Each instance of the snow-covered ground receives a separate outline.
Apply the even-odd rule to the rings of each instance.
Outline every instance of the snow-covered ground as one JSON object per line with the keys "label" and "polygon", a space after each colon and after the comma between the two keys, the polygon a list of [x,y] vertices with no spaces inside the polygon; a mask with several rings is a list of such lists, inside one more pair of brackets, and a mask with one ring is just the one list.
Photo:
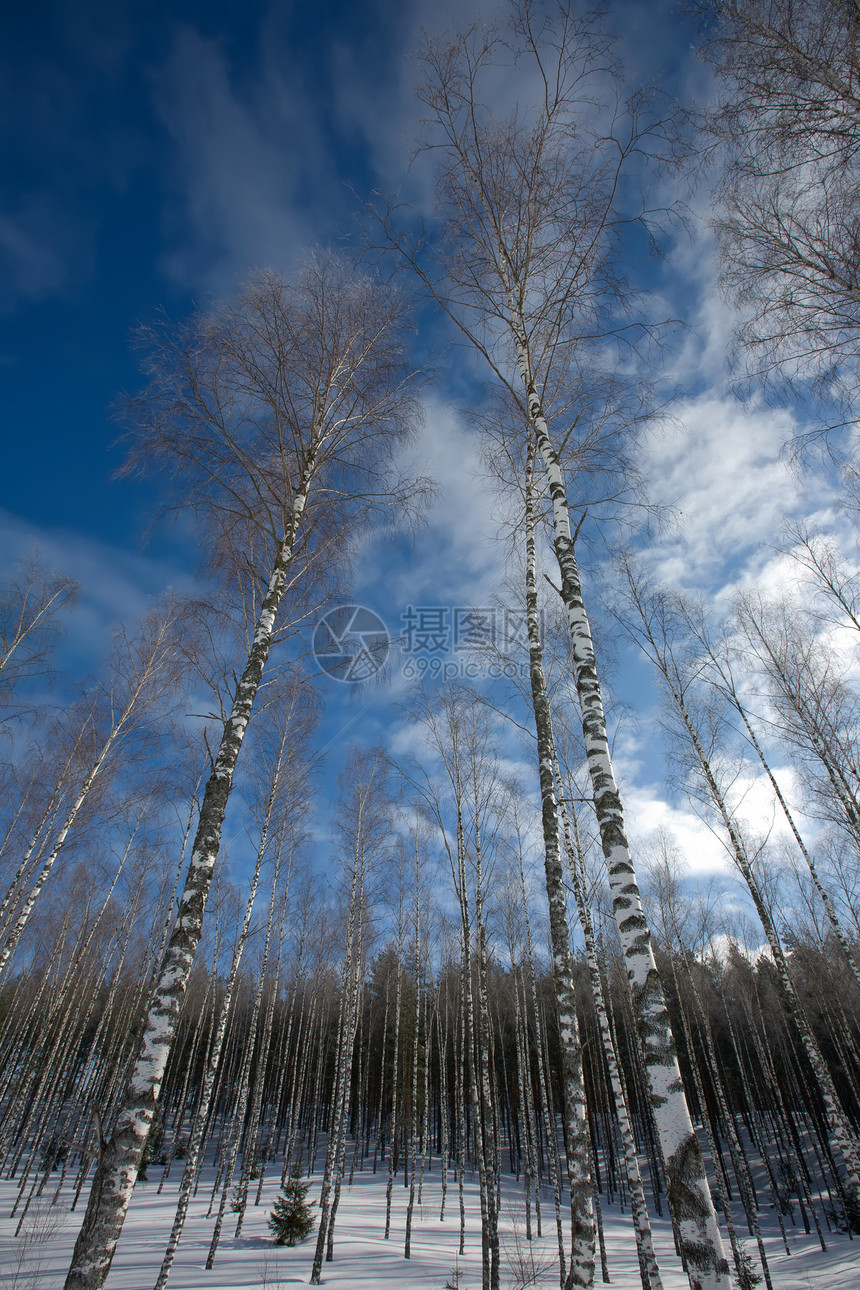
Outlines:
{"label": "snow-covered ground", "polygon": [[[386,1173],[356,1172],[352,1187],[343,1187],[336,1223],[334,1261],[323,1265],[322,1283],[334,1290],[383,1286],[395,1290],[444,1290],[447,1281],[463,1290],[481,1290],[480,1220],[476,1182],[470,1178],[466,1190],[466,1253],[458,1257],[459,1219],[457,1188],[449,1182],[445,1221],[440,1222],[441,1183],[436,1169],[425,1177],[421,1206],[414,1210],[411,1259],[402,1257],[408,1194],[399,1177],[394,1190],[390,1240],[383,1240]],[[240,1239],[233,1239],[236,1217],[228,1207],[213,1270],[204,1269],[215,1217],[205,1218],[213,1176],[207,1168],[191,1208],[169,1282],[170,1290],[267,1290],[309,1282],[315,1237],[294,1248],[274,1246],[265,1221],[280,1188],[277,1176],[265,1183],[260,1207],[249,1205]],[[0,1286],[7,1290],[61,1290],[83,1209],[85,1192],[76,1215],[50,1204],[51,1186],[24,1221],[31,1238],[24,1244],[13,1236],[17,1221],[8,1217],[18,1191],[15,1182],[0,1181]],[[162,1170],[151,1165],[149,1182],[139,1182],[107,1284],[110,1290],[152,1290],[173,1218],[180,1171],[176,1170],[160,1196],[156,1193]],[[774,1290],[856,1290],[860,1285],[860,1239],[825,1233],[828,1249],[822,1252],[816,1238],[788,1225],[792,1256],[786,1257],[775,1221],[762,1214]],[[528,1284],[549,1287],[558,1286],[553,1199],[548,1191],[542,1201],[543,1237],[530,1243],[525,1241],[522,1190],[511,1181],[504,1191],[501,1238],[503,1287],[508,1290]],[[614,1206],[603,1206],[609,1277],[615,1290],[641,1290],[630,1217]],[[675,1258],[668,1221],[653,1218],[656,1249],[667,1290],[685,1290],[688,1283]],[[525,1281],[520,1269],[528,1273],[533,1255],[537,1280]],[[318,1196],[319,1176],[314,1177],[307,1200]],[[741,1215],[737,1216],[739,1235],[748,1237]],[[754,1255],[755,1243],[746,1239],[747,1249]],[[601,1285],[599,1260],[595,1285]]]}

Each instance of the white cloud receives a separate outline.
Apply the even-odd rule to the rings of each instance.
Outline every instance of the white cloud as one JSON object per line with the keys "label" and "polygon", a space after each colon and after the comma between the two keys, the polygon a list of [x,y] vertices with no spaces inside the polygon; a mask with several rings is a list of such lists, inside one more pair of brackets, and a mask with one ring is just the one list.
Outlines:
{"label": "white cloud", "polygon": [[834,493],[827,480],[817,475],[802,479],[787,463],[781,451],[795,430],[795,422],[787,410],[746,407],[730,397],[709,394],[683,401],[676,410],[677,427],[650,435],[643,463],[651,499],[676,508],[677,524],[651,544],[645,557],[658,580],[683,587],[715,591],[722,586],[757,576],[773,558],[773,547],[780,539],[783,519],[802,516],[826,505]]}
{"label": "white cloud", "polygon": [[155,108],[176,144],[172,177],[182,203],[180,229],[170,230],[179,244],[165,259],[167,271],[184,283],[205,283],[216,290],[234,285],[236,276],[254,265],[289,266],[297,254],[321,237],[321,214],[332,195],[332,183],[320,142],[316,110],[305,102],[286,60],[278,69],[273,63],[248,87],[235,84],[222,47],[187,26],[177,32],[171,54],[152,80]]}
{"label": "white cloud", "polygon": [[0,307],[6,309],[15,306],[22,299],[39,300],[60,292],[89,269],[92,263],[91,230],[87,221],[81,218],[72,219],[45,194],[32,193],[20,198],[16,209],[0,210]]}
{"label": "white cloud", "polygon": [[623,795],[625,818],[634,855],[650,835],[663,831],[675,841],[692,875],[698,877],[715,872],[727,872],[731,867],[727,851],[719,837],[691,809],[669,803],[655,785],[638,785],[628,788]]}
{"label": "white cloud", "polygon": [[355,597],[371,596],[375,607],[388,606],[389,628],[398,628],[399,616],[410,605],[487,605],[503,591],[506,564],[504,546],[498,539],[500,502],[494,484],[487,479],[481,462],[478,436],[454,409],[434,396],[426,401],[425,421],[418,441],[409,451],[408,469],[433,478],[438,491],[426,514],[426,521],[407,550],[400,546],[390,551],[379,539],[372,539],[360,556],[353,585]]}
{"label": "white cloud", "polygon": [[186,571],[164,559],[136,554],[107,543],[84,537],[69,530],[32,525],[7,512],[0,511],[0,559],[5,570],[11,575],[16,565],[36,553],[46,571],[75,579],[81,588],[78,599],[64,616],[65,637],[62,648],[78,668],[94,668],[104,654],[111,631],[121,624],[130,627],[147,613],[155,600],[171,588],[179,592],[191,592],[194,587],[193,577]]}
{"label": "white cloud", "polygon": [[[683,800],[670,800],[664,786],[655,780],[655,745],[662,760],[664,749],[651,732],[641,735],[626,732],[616,743],[613,759],[620,788],[626,824],[634,852],[654,834],[663,831],[675,840],[692,876],[699,877],[718,871],[736,873],[727,833],[715,812],[706,817]],[[730,811],[753,848],[766,841],[772,843],[791,842],[791,831],[765,772],[756,764],[748,763],[734,776],[728,796]],[[778,757],[771,761],[771,768],[799,828],[809,843],[814,841],[819,826],[801,810],[803,785],[797,772]]]}
{"label": "white cloud", "polygon": [[[431,166],[423,162],[408,170],[417,140],[419,106],[414,89],[420,74],[415,53],[423,24],[441,31],[450,29],[452,13],[421,1],[395,16],[384,6],[369,9],[364,36],[352,30],[348,39],[333,39],[322,55],[312,50],[302,58],[294,46],[293,17],[273,7],[260,23],[257,46],[244,70],[232,62],[226,42],[205,37],[191,25],[177,26],[170,54],[151,77],[154,108],[174,142],[172,178],[177,198],[166,232],[173,249],[163,258],[167,272],[183,283],[222,291],[251,266],[268,265],[287,269],[308,246],[349,235],[349,223],[376,186],[390,192],[406,188],[422,210],[428,211],[432,196]],[[469,22],[459,5],[457,21]]]}
{"label": "white cloud", "polygon": [[[386,56],[383,62],[372,39],[362,44],[335,43],[332,48],[333,107],[345,132],[355,131],[360,137],[383,191],[402,193],[417,210],[430,216],[434,203],[434,158],[427,154],[415,155],[421,138],[420,118],[425,110],[415,94],[425,75],[420,56],[423,36],[452,38],[455,30],[467,30],[473,22],[491,25],[496,15],[504,15],[506,6],[499,0],[414,0],[401,6],[396,17],[377,4],[378,31],[385,30]],[[496,75],[497,106],[507,112],[511,98],[511,76],[506,69]],[[490,100],[496,105],[496,94],[491,91]]]}

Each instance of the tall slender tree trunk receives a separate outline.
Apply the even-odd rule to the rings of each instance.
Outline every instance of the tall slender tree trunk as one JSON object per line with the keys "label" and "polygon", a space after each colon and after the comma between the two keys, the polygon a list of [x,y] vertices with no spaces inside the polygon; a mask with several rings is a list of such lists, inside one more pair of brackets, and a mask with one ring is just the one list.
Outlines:
{"label": "tall slender tree trunk", "polygon": [[832,930],[844,954],[848,965],[856,981],[860,986],[860,962],[855,948],[851,946],[838,918],[831,898],[823,886],[813,857],[806,846],[794,820],[792,813],[761,747],[744,708],[733,693],[730,700],[741,716],[749,738],[767,776],[797,845],[807,865],[814,885],[823,905]]}
{"label": "tall slender tree trunk", "polygon": [[75,1246],[64,1290],[100,1290],[107,1277],[124,1222],[152,1121],[195,953],[201,936],[204,910],[220,845],[221,831],[236,767],[272,642],[277,612],[282,598],[300,520],[304,510],[314,463],[311,457],[293,503],[291,524],[281,543],[261,606],[247,662],[238,682],[215,762],[204,792],[184,889],[150,1006],[138,1055],[110,1141],[100,1135],[98,1162],[85,1217]]}
{"label": "tall slender tree trunk", "polygon": [[[236,981],[248,934],[267,842],[271,815],[278,790],[282,764],[279,758],[266,809],[255,866],[240,932],[234,950],[224,996],[205,1070],[203,1086],[194,1121],[182,1176],[174,1221],[154,1290],[162,1290],[166,1285],[185,1222],[189,1201],[198,1169],[216,1078],[220,1069],[221,1054]],[[284,748],[283,743],[279,755],[283,756]]]}
{"label": "tall slender tree trunk", "polygon": [[[415,1008],[411,1068],[411,1107],[408,1167],[409,1171],[409,1196],[407,1204],[404,1257],[410,1259],[413,1209],[415,1200],[417,1148],[419,1132],[418,1095],[419,1049],[422,998],[423,994],[421,975],[422,930],[420,917],[421,875],[419,841],[415,837],[415,881],[413,929],[414,943],[413,971],[415,994]],[[427,1058],[425,1037],[425,1067]]]}
{"label": "tall slender tree trunk", "polygon": [[36,902],[69,835],[94,786],[103,778],[112,756],[137,718],[146,690],[172,655],[171,645],[172,613],[167,613],[159,623],[153,638],[146,642],[147,648],[140,660],[139,671],[120,711],[114,714],[106,736],[91,761],[81,784],[55,836],[37,877],[23,904],[0,952],[0,974],[1,978],[26,927]]}
{"label": "tall slender tree trunk", "polygon": [[400,1041],[403,973],[402,966],[402,890],[398,921],[397,954],[397,978],[395,1004],[394,1035],[392,1062],[392,1095],[389,1125],[389,1147],[388,1176],[386,1188],[386,1206],[384,1239],[389,1239],[390,1233],[391,1205],[397,1156],[396,1147],[396,1140],[399,1124],[399,1089]]}
{"label": "tall slender tree trunk", "polygon": [[361,908],[364,886],[364,801],[362,797],[358,810],[348,910],[335,1074],[330,1111],[326,1155],[320,1198],[320,1219],[310,1281],[312,1285],[320,1285],[323,1260],[333,1257],[330,1249],[342,1162],[342,1153],[345,1149],[346,1122],[349,1114],[351,1076],[362,968],[361,923]]}
{"label": "tall slender tree trunk", "polygon": [[[606,1008],[596,944],[582,877],[582,855],[574,817],[573,833],[560,786],[562,822],[571,878],[585,944],[586,957],[591,983],[593,1000],[604,1053],[609,1073],[611,1088],[624,1154],[643,1290],[664,1290],[653,1246],[653,1241],[627,1100]],[[561,787],[560,769],[554,756],[556,774]]]}
{"label": "tall slender tree trunk", "polygon": [[[258,1063],[245,1136],[242,1168],[238,1190],[237,1202],[239,1213],[235,1234],[237,1240],[241,1234],[251,1176],[255,1166],[259,1174],[263,1172],[264,1164],[261,1158],[258,1140],[275,1007],[280,989],[280,976],[284,923],[292,873],[293,851],[291,847],[284,889],[281,895],[276,934],[278,948],[269,1001],[265,1012],[260,1041]],[[276,905],[277,884],[280,866],[280,844],[275,862],[271,893],[269,919],[263,956],[261,987],[265,976],[270,950],[270,939]]]}
{"label": "tall slender tree trunk", "polygon": [[668,1196],[692,1290],[728,1290],[728,1267],[699,1147],[687,1105],[664,995],[637,884],[634,864],[625,832],[620,795],[614,775],[593,643],[575,555],[564,479],[532,375],[523,320],[512,313],[512,327],[520,373],[525,390],[530,423],[549,485],[557,556],[562,580],[561,592],[571,632],[575,683],[581,708],[585,750],[615,915],[644,1054],[653,1114],[665,1162]]}
{"label": "tall slender tree trunk", "polygon": [[573,970],[559,837],[559,822],[555,786],[550,708],[543,668],[536,579],[533,452],[530,445],[526,471],[526,601],[529,647],[531,692],[536,731],[542,818],[545,881],[553,958],[553,974],[562,1062],[564,1099],[563,1111],[571,1216],[571,1249],[565,1288],[593,1286],[595,1267],[595,1240],[590,1169],[590,1153],[581,1050],[577,1022]]}
{"label": "tall slender tree trunk", "polygon": [[796,992],[780,940],[743,843],[739,829],[718,783],[706,750],[702,743],[680,681],[675,675],[668,642],[661,643],[654,637],[644,604],[640,610],[652,658],[663,677],[695,753],[712,802],[722,821],[729,839],[735,863],[748,888],[771,950],[776,968],[789,1005],[794,1023],[814,1074],[825,1109],[827,1123],[846,1172],[849,1191],[860,1201],[860,1157],[851,1125],[843,1109],[825,1061]]}
{"label": "tall slender tree trunk", "polygon": [[[561,1214],[561,1202],[557,1144],[554,1113],[549,1089],[544,1078],[546,1069],[545,1051],[538,999],[533,946],[522,860],[520,856],[520,878],[526,934],[526,944],[531,1008],[534,1027],[540,1109],[546,1143],[546,1152],[550,1181],[553,1191],[557,1244],[559,1255],[559,1284],[563,1290],[567,1274],[564,1235]],[[538,1162],[538,1193],[540,1188],[541,1169],[539,1157]],[[538,1233],[540,1236],[540,1222],[538,1209]]]}
{"label": "tall slender tree trunk", "polygon": [[[860,962],[839,921],[832,899],[822,884],[814,858],[805,844],[789,806],[757,736],[744,703],[738,691],[730,662],[716,653],[705,624],[700,621],[694,628],[696,636],[703,647],[715,674],[717,687],[726,700],[739,715],[748,739],[762,766],[801,854],[808,868],[814,885],[823,905],[832,930],[844,954],[849,967],[856,981],[860,986]],[[749,631],[763,643],[764,633],[759,630],[761,626],[751,615],[747,617]]]}

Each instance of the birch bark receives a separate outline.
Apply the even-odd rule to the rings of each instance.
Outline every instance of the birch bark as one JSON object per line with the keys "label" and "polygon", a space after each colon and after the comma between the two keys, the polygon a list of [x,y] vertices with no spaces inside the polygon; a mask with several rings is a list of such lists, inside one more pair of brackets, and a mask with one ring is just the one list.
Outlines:
{"label": "birch bark", "polygon": [[770,697],[781,718],[780,735],[803,759],[807,788],[828,816],[847,836],[854,850],[860,850],[860,773],[852,730],[856,723],[855,701],[819,641],[803,629],[794,606],[785,603],[767,606],[748,597],[737,602],[737,618],[770,684]]}
{"label": "birch bark", "polygon": [[533,458],[529,450],[526,472],[526,597],[532,706],[535,720],[541,801],[545,878],[553,959],[553,974],[562,1058],[564,1097],[564,1138],[566,1147],[571,1217],[571,1251],[565,1288],[592,1286],[595,1269],[595,1238],[593,1217],[590,1155],[582,1061],[577,1022],[572,960],[559,837],[559,822],[555,786],[550,708],[543,668],[536,576]]}
{"label": "birch bark", "polygon": [[860,962],[839,921],[833,901],[821,881],[814,858],[805,844],[789,806],[757,736],[737,683],[727,649],[719,650],[712,640],[703,614],[695,620],[685,605],[681,607],[685,620],[690,623],[697,639],[703,647],[707,660],[713,671],[715,684],[726,700],[739,715],[748,739],[762,766],[801,854],[808,868],[815,888],[823,904],[828,921],[856,981],[860,986]]}
{"label": "birch bark", "polygon": [[[564,1238],[561,1214],[561,1203],[557,1141],[552,1103],[544,1076],[547,1067],[538,999],[533,944],[522,861],[520,856],[520,879],[526,935],[526,944],[531,1011],[533,1019],[538,1076],[539,1099],[548,1163],[550,1181],[553,1191],[555,1222],[559,1255],[559,1281],[562,1288],[567,1275]],[[540,1235],[540,1218],[538,1209],[538,1231]],[[541,1170],[539,1161],[538,1168],[539,1180]]]}
{"label": "birch bark", "polygon": [[[116,660],[116,674],[110,679],[104,694],[108,709],[108,732],[99,742],[50,847],[34,883],[24,902],[0,952],[0,978],[26,927],[36,902],[69,835],[95,785],[104,778],[107,768],[131,732],[153,714],[154,707],[177,684],[180,668],[177,664],[177,640],[178,614],[175,606],[168,606],[160,616],[153,615],[142,625],[139,640],[122,642],[120,655]],[[87,736],[98,738],[98,713],[94,711],[87,716],[84,728],[75,741],[76,746],[87,743]]]}
{"label": "birch bark", "polygon": [[238,760],[272,642],[276,618],[315,463],[312,455],[292,505],[292,525],[282,540],[261,607],[246,665],[238,682],[214,766],[202,798],[196,834],[182,896],[153,997],[135,1067],[128,1082],[124,1102],[111,1139],[100,1141],[99,1159],[88,1206],[65,1283],[65,1290],[98,1290],[106,1280],[128,1208],[153,1116],[196,948],[201,935],[205,905],[220,846],[221,830]]}
{"label": "birch bark", "polygon": [[281,746],[264,818],[256,861],[242,923],[234,950],[215,1032],[207,1059],[202,1090],[196,1111],[180,1185],[174,1221],[154,1290],[162,1290],[167,1282],[184,1226],[188,1206],[196,1175],[215,1082],[220,1066],[222,1048],[239,968],[247,939],[266,846],[272,811],[278,791],[285,749],[286,734]]}
{"label": "birch bark", "polygon": [[[259,275],[239,300],[198,318],[185,328],[151,334],[150,387],[129,409],[139,440],[128,467],[153,457],[175,470],[185,503],[194,509],[223,566],[238,574],[244,593],[248,568],[256,575],[251,596],[262,595],[246,660],[237,683],[202,802],[185,885],[147,1017],[143,1038],[111,1139],[102,1143],[92,1193],[66,1282],[66,1290],[96,1290],[104,1284],[118,1240],[156,1104],[197,944],[235,771],[275,635],[276,622],[295,559],[311,551],[307,544],[325,515],[332,527],[365,524],[383,504],[400,509],[422,491],[417,481],[396,478],[391,466],[391,449],[408,435],[416,412],[405,358],[404,313],[397,295],[357,277],[352,267],[330,255],[310,258],[300,278],[290,287],[273,273]],[[336,476],[336,488],[311,490],[325,471]]]}
{"label": "birch bark", "polygon": [[[421,1005],[424,992],[422,980],[422,931],[420,915],[421,887],[421,862],[419,841],[415,837],[415,880],[413,929],[414,941],[413,974],[415,997],[414,1030],[412,1048],[410,1095],[411,1108],[408,1158],[409,1186],[404,1243],[404,1258],[411,1258],[411,1244],[412,1222],[416,1185],[417,1144],[419,1133],[418,1090],[419,1047],[421,1024]],[[425,1065],[427,1059],[425,1034]]]}
{"label": "birch bark", "polygon": [[535,442],[542,459],[551,497],[556,552],[562,579],[561,590],[571,634],[575,683],[581,708],[585,751],[615,916],[644,1052],[653,1114],[665,1161],[667,1192],[692,1290],[723,1290],[727,1285],[727,1264],[700,1151],[688,1109],[663,992],[624,827],[621,801],[613,770],[595,654],[575,556],[564,479],[534,383],[522,323],[514,327],[515,344]]}
{"label": "birch bark", "polygon": [[[606,1061],[624,1154],[643,1290],[664,1290],[655,1253],[628,1105],[606,1008],[592,921],[582,879],[582,856],[574,818],[572,829],[560,787],[562,822],[572,884],[585,944],[586,960],[592,985],[592,995]],[[554,757],[557,782],[562,784],[558,762]]]}
{"label": "birch bark", "polygon": [[385,801],[383,768],[378,758],[365,767],[355,754],[349,773],[342,832],[350,848],[347,861],[349,888],[334,1082],[330,1105],[326,1157],[320,1195],[320,1222],[309,1284],[320,1285],[323,1260],[333,1259],[333,1234],[345,1161],[346,1137],[352,1101],[352,1070],[361,995],[365,969],[366,930],[365,925],[368,869],[387,832],[387,805]]}
{"label": "birch bark", "polygon": [[844,1111],[827,1067],[793,984],[781,942],[747,853],[739,827],[719,783],[696,721],[684,676],[674,654],[665,621],[664,598],[657,594],[652,605],[630,572],[628,578],[633,602],[641,620],[640,643],[660,673],[694,752],[697,766],[707,789],[708,796],[726,831],[733,859],[748,888],[771,950],[776,968],[797,1030],[813,1071],[825,1108],[827,1123],[845,1169],[849,1191],[860,1198],[860,1159],[851,1125]]}
{"label": "birch bark", "polygon": [[[728,1269],[700,1152],[687,1108],[666,1006],[639,894],[611,758],[593,644],[574,552],[565,479],[538,390],[552,383],[567,410],[603,360],[585,337],[608,337],[625,305],[611,248],[613,224],[627,218],[617,206],[622,172],[651,130],[630,108],[629,133],[621,137],[613,115],[625,111],[605,86],[613,81],[606,37],[592,18],[582,18],[563,0],[538,16],[529,3],[513,1],[506,31],[474,27],[452,40],[425,43],[426,80],[419,94],[429,110],[432,146],[440,159],[437,210],[443,227],[439,242],[440,278],[424,266],[420,248],[384,223],[390,244],[406,259],[447,314],[484,357],[525,416],[544,469],[552,505],[555,545],[572,642],[574,677],[581,709],[586,753],[612,896],[645,1055],[653,1111],[665,1158],[670,1200],[693,1290],[726,1290]],[[482,75],[510,53],[511,78],[527,66],[539,90],[522,109],[513,95],[507,116],[495,117],[487,106]],[[577,445],[598,475],[610,475],[617,464],[603,443],[595,459],[588,444]],[[595,122],[601,110],[606,112],[605,132]],[[645,210],[632,221],[648,225]]]}
{"label": "birch bark", "polygon": [[396,1148],[396,1140],[399,1129],[399,1097],[400,1079],[399,1075],[402,991],[403,979],[402,954],[402,923],[403,917],[402,885],[399,892],[400,904],[398,915],[398,926],[396,956],[396,989],[393,1052],[392,1059],[392,1094],[389,1124],[389,1152],[384,1239],[389,1239],[390,1232],[391,1206],[397,1153]]}

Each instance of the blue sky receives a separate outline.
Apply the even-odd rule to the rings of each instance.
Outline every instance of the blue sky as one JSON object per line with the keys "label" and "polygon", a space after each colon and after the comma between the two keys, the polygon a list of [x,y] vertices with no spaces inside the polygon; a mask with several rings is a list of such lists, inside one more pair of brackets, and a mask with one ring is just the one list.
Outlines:
{"label": "blue sky", "polygon": [[[83,584],[67,648],[76,666],[98,659],[111,624],[138,616],[167,585],[192,588],[197,556],[186,528],[161,525],[144,547],[142,539],[160,494],[154,482],[112,479],[121,458],[109,404],[138,380],[130,330],[160,309],[177,318],[211,296],[229,291],[251,267],[269,264],[287,271],[309,244],[353,237],[360,205],[375,188],[405,188],[420,205],[428,196],[426,167],[407,168],[416,135],[414,43],[422,22],[444,31],[455,5],[367,0],[356,3],[85,3],[21,6],[6,13],[0,45],[0,144],[4,184],[0,207],[0,368],[4,466],[0,480],[0,551],[7,566],[36,543],[49,564]],[[667,381],[682,389],[672,424],[647,441],[641,458],[653,499],[676,506],[679,521],[653,544],[649,558],[655,573],[719,599],[757,576],[780,586],[788,575],[772,548],[783,515],[810,515],[844,537],[829,480],[792,474],[779,452],[797,427],[791,411],[739,406],[726,386],[725,356],[731,320],[717,294],[706,221],[707,193],[693,197],[695,242],[680,236],[663,265],[641,267],[689,327],[668,359]],[[474,482],[481,472],[478,447],[455,403],[471,381],[441,362],[442,378],[428,389],[424,432],[415,459],[439,480],[439,497],[413,546],[369,547],[358,559],[353,598],[381,612],[394,630],[409,603],[484,604],[504,592],[505,563],[492,496]],[[632,81],[657,78],[679,95],[709,93],[708,73],[690,52],[691,34],[669,4],[630,3],[610,5],[610,20],[623,39]],[[719,846],[683,804],[668,801],[647,718],[618,735],[618,766],[641,834],[667,823],[702,869],[719,862]],[[409,746],[408,730],[388,702],[401,692],[351,694],[325,681],[327,706],[321,733],[333,777],[344,736]],[[622,698],[649,713],[655,700],[644,671],[622,652],[616,683]]]}
{"label": "blue sky", "polygon": [[360,57],[364,70],[378,74],[372,47],[354,27],[355,6],[196,4],[59,4],[11,10],[4,25],[2,60],[4,201],[0,213],[0,359],[3,375],[6,460],[2,504],[32,522],[48,522],[127,546],[135,544],[148,517],[152,499],[131,486],[108,482],[119,458],[110,448],[117,434],[105,411],[118,391],[136,382],[136,362],[129,349],[129,329],[158,309],[180,316],[207,294],[232,288],[238,276],[256,264],[288,264],[313,239],[334,239],[349,223],[351,183],[366,189],[366,149],[345,110],[327,108],[335,62]]}

